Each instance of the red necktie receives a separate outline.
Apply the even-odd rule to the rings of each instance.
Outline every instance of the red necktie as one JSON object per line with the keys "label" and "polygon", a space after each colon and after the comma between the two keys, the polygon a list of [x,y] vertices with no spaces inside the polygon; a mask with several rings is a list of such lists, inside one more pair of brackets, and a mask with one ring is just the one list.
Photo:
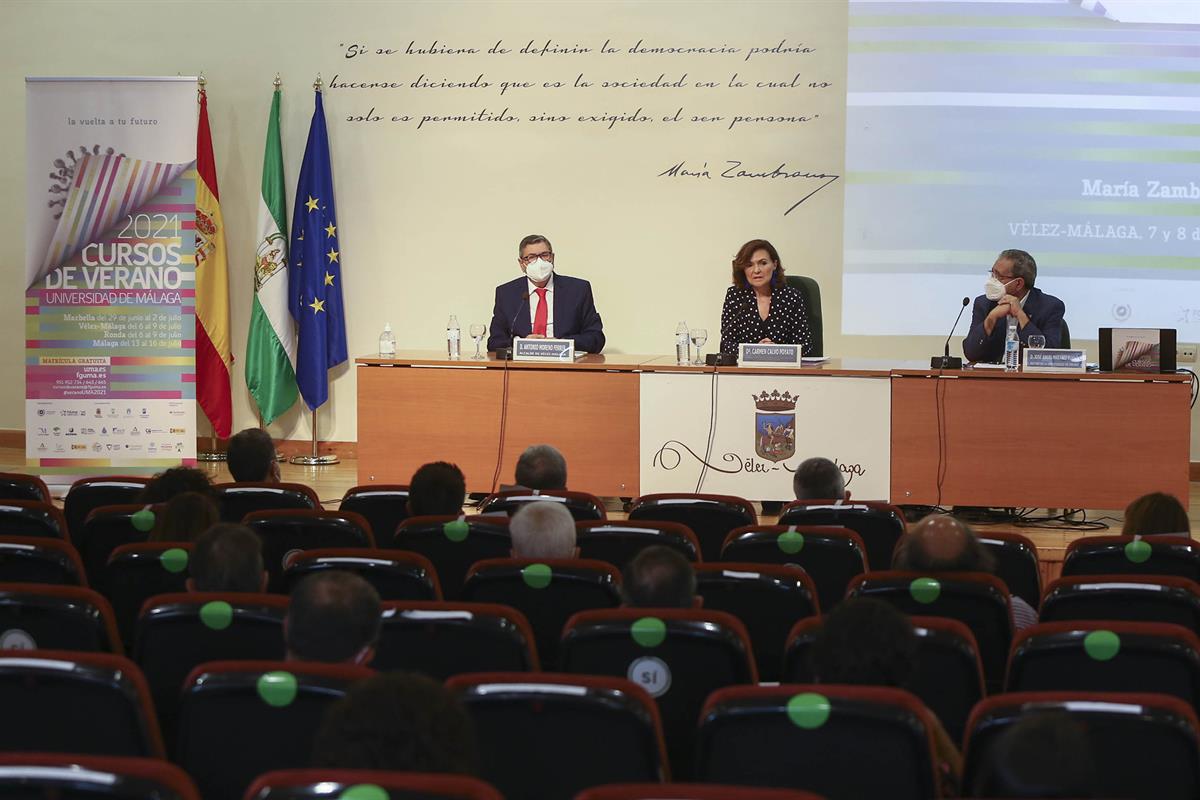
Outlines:
{"label": "red necktie", "polygon": [[548,312],[546,300],[547,288],[536,288],[535,291],[538,297],[539,302],[535,312],[533,327],[532,333],[536,335],[547,336],[547,330]]}

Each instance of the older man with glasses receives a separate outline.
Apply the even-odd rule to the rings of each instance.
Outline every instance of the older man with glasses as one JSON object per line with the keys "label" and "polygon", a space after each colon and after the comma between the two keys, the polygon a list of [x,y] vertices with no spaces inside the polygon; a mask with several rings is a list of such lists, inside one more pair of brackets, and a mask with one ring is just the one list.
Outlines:
{"label": "older man with glasses", "polygon": [[1022,345],[1027,345],[1030,336],[1044,336],[1046,348],[1060,347],[1065,306],[1061,300],[1036,288],[1037,266],[1032,256],[1026,251],[1011,249],[1002,251],[992,267],[985,283],[985,294],[975,298],[971,326],[963,342],[964,355],[972,362],[998,362],[1003,358],[1008,316],[1015,317],[1018,327],[1018,336]]}
{"label": "older man with glasses", "polygon": [[574,339],[576,351],[599,353],[603,348],[605,340],[601,318],[595,307],[591,287],[588,281],[555,273],[555,254],[546,236],[535,234],[521,240],[518,251],[518,264],[524,276],[497,287],[493,315],[487,347],[491,351],[510,347],[514,337]]}

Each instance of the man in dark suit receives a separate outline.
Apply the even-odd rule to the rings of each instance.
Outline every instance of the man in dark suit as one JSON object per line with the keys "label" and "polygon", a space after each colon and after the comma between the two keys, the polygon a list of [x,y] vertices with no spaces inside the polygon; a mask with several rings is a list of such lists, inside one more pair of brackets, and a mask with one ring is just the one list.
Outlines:
{"label": "man in dark suit", "polygon": [[971,362],[998,362],[1003,358],[1008,316],[1017,318],[1018,336],[1022,345],[1026,345],[1030,335],[1044,335],[1046,348],[1060,347],[1065,306],[1061,300],[1036,288],[1037,265],[1032,256],[1025,251],[1011,249],[1003,251],[995,262],[985,285],[988,292],[974,299],[972,325],[963,342],[964,355]]}
{"label": "man in dark suit", "polygon": [[601,318],[594,305],[591,287],[588,281],[554,273],[554,254],[547,238],[537,234],[524,237],[520,244],[518,262],[524,276],[497,287],[487,349],[491,351],[511,346],[513,337],[574,339],[577,351],[600,353],[605,343]]}

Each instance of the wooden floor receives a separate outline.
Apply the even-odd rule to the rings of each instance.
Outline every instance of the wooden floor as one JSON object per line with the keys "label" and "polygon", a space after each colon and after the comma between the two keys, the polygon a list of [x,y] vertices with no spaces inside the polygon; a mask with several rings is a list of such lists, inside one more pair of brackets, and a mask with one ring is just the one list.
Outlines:
{"label": "wooden floor", "polygon": [[[1033,540],[1038,548],[1042,563],[1043,581],[1049,581],[1058,576],[1066,547],[1075,538],[1090,535],[1114,535],[1120,533],[1123,513],[1118,510],[1090,510],[1086,512],[1087,520],[1100,519],[1109,526],[1107,530],[1086,531],[1060,530],[1005,524],[990,525],[976,524],[973,529],[983,536],[990,530],[1019,532]],[[283,480],[307,484],[315,489],[323,505],[328,508],[335,508],[346,490],[357,484],[357,462],[349,458],[338,464],[324,467],[305,467],[286,463],[281,464]],[[10,448],[0,448],[0,471],[25,471],[23,452]],[[1200,483],[1194,482],[1190,484],[1189,513],[1193,529],[1200,529]],[[222,463],[201,464],[215,482],[231,481],[226,465]],[[620,519],[624,517],[619,501],[613,499],[607,504],[610,518]],[[1037,516],[1047,515],[1047,509],[1039,509],[1034,512]],[[773,521],[771,515],[765,515],[760,519],[764,522]],[[56,496],[65,489],[53,489]]]}

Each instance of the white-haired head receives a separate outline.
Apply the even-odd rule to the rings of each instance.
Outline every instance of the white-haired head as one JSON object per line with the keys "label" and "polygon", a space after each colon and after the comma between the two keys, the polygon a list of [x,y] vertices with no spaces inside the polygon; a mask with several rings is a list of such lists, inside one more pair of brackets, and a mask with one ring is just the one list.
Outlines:
{"label": "white-haired head", "polygon": [[511,554],[516,558],[537,558],[541,559],[564,558],[573,558],[577,555],[575,522],[571,514],[561,503],[549,499],[524,504],[513,516],[510,523],[510,532],[513,545]]}

